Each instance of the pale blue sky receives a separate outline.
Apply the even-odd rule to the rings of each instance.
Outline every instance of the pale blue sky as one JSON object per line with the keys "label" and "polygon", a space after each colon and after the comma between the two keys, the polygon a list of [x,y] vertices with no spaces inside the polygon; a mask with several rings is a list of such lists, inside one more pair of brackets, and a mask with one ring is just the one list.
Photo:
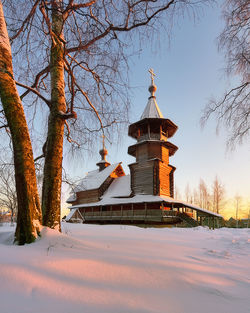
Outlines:
{"label": "pale blue sky", "polygon": [[[250,147],[249,143],[236,148],[233,152],[226,152],[226,131],[221,131],[218,137],[215,132],[216,124],[214,120],[210,121],[202,131],[199,124],[202,110],[210,97],[221,95],[228,85],[228,81],[223,72],[224,62],[224,55],[217,53],[216,38],[219,34],[223,26],[223,22],[220,16],[220,11],[218,7],[211,8],[207,7],[201,15],[199,20],[194,24],[192,19],[186,18],[179,22],[179,26],[173,28],[170,46],[166,35],[162,34],[160,46],[156,42],[153,47],[149,45],[144,48],[140,57],[134,57],[130,64],[130,83],[133,87],[131,114],[131,122],[137,121],[146,106],[149,94],[147,89],[150,83],[150,76],[147,70],[152,67],[156,75],[155,83],[157,87],[156,100],[164,116],[170,119],[180,127],[175,135],[170,141],[180,148],[170,160],[171,164],[177,167],[175,174],[175,182],[183,194],[185,187],[188,182],[191,188],[197,187],[201,177],[210,186],[215,176],[217,174],[226,187],[228,197],[234,197],[237,193],[245,197],[250,197],[250,185],[249,181],[250,171]],[[106,144],[109,152],[108,159],[111,163],[122,161],[124,169],[128,172],[127,164],[134,162],[134,158],[127,155],[127,147],[136,141],[127,137],[127,132],[125,132],[121,143],[116,146]],[[95,155],[85,159],[81,164],[70,165],[73,175],[83,176],[88,171],[96,168],[95,164],[100,158],[98,151],[101,147],[97,146]]]}

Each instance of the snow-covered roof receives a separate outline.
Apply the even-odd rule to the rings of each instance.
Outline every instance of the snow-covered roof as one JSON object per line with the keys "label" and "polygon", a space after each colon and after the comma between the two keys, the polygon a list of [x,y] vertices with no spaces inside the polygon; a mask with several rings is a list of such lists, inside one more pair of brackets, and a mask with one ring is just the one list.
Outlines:
{"label": "snow-covered roof", "polygon": [[102,197],[102,199],[125,197],[129,197],[131,193],[130,182],[130,175],[126,175],[126,176],[119,177],[114,180],[106,191]]}
{"label": "snow-covered roof", "polygon": [[[194,209],[201,212],[207,213],[211,215],[213,215],[217,217],[222,217],[222,215],[216,213],[209,210],[204,209],[192,204],[186,202],[180,201],[178,203],[182,204],[187,207],[193,209]],[[177,204],[177,201],[176,202]]]}
{"label": "snow-covered roof", "polygon": [[74,193],[70,194],[70,195],[66,202],[69,203],[73,202],[77,200],[76,194]]}
{"label": "snow-covered roof", "polygon": [[143,113],[140,118],[141,120],[145,118],[163,118],[163,116],[157,104],[156,100],[154,96],[150,96],[147,104],[145,108]]}
{"label": "snow-covered roof", "polygon": [[99,188],[103,183],[111,174],[121,163],[121,162],[113,164],[112,164],[107,167],[101,171],[97,170],[92,171],[90,172],[83,178],[75,189],[74,191],[77,192],[85,190],[90,190]]}
{"label": "snow-covered roof", "polygon": [[151,195],[139,194],[129,198],[120,198],[110,197],[104,196],[100,201],[91,203],[80,204],[70,207],[70,209],[75,209],[83,207],[93,207],[98,206],[122,204],[133,203],[148,203],[163,202],[167,203],[172,204],[182,205],[200,212],[209,213],[207,214],[213,215],[217,217],[222,217],[221,215],[205,209],[203,209],[199,207],[192,204],[187,203],[180,200],[177,200],[173,198],[165,196],[155,196]]}
{"label": "snow-covered roof", "polygon": [[69,221],[70,220],[77,209],[72,209],[67,216],[66,215],[65,221]]}

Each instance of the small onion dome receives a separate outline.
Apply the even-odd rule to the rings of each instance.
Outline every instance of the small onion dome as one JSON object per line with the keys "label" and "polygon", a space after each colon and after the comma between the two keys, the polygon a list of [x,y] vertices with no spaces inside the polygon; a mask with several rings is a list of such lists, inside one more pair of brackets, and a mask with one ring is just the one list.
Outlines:
{"label": "small onion dome", "polygon": [[101,149],[99,152],[100,156],[101,154],[102,159],[106,159],[105,158],[108,153],[108,151],[104,148],[105,149]]}
{"label": "small onion dome", "polygon": [[100,150],[99,153],[100,154],[102,159],[96,164],[99,168],[99,171],[101,171],[110,165],[110,163],[106,161],[106,156],[108,153],[108,151],[104,148]]}
{"label": "small onion dome", "polygon": [[156,93],[157,87],[155,85],[151,85],[151,87],[150,85],[148,89],[151,94],[151,96],[154,96],[155,91]]}

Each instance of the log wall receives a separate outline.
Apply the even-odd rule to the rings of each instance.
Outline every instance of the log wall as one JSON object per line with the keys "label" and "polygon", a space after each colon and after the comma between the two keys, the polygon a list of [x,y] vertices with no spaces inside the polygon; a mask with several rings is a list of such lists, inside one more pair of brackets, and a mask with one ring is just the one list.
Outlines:
{"label": "log wall", "polygon": [[174,197],[174,170],[172,169],[169,176],[170,186],[170,196],[173,197]]}
{"label": "log wall", "polygon": [[154,175],[153,162],[151,161],[147,161],[145,162],[135,163],[130,165],[131,177],[132,177],[131,182],[131,188],[133,193],[136,194],[150,194],[152,195],[154,191],[154,178],[153,180]]}
{"label": "log wall", "polygon": [[171,196],[170,178],[170,176],[169,176],[172,169],[171,167],[161,162],[159,162],[159,182],[158,180],[159,186],[159,195]]}
{"label": "log wall", "polygon": [[81,191],[76,193],[77,197],[77,201],[73,204],[79,204],[90,203],[99,201],[99,190],[97,189],[93,189],[95,190],[91,190]]}
{"label": "log wall", "polygon": [[131,189],[134,194],[138,194],[161,195],[173,197],[174,195],[174,182],[173,171],[172,167],[161,161],[156,159],[157,160],[148,160],[143,162],[131,164],[130,166],[131,178]]}
{"label": "log wall", "polygon": [[136,161],[139,162],[145,161],[147,160],[156,158],[163,161],[164,162],[169,163],[169,149],[164,146],[158,143],[152,142],[148,142],[150,143],[145,143],[137,146],[136,149]]}

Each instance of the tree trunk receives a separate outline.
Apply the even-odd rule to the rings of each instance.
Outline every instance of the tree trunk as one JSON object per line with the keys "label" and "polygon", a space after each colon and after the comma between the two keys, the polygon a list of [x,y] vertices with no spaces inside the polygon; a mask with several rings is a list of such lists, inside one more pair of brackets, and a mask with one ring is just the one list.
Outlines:
{"label": "tree trunk", "polygon": [[16,86],[13,76],[12,58],[10,45],[5,21],[3,13],[2,1],[0,0],[0,96],[8,126],[11,134],[12,140],[14,158],[16,187],[18,207],[17,224],[15,235],[15,241],[21,245],[33,242],[39,233],[40,229],[41,214],[40,205],[36,181],[35,169],[31,142],[23,108]]}
{"label": "tree trunk", "polygon": [[65,112],[66,108],[66,105],[64,89],[64,58],[63,17],[60,8],[61,0],[53,1],[52,16],[52,30],[55,35],[53,37],[50,54],[51,95],[51,107],[48,125],[48,134],[46,147],[43,184],[42,201],[43,223],[46,226],[60,230],[60,218],[61,196],[62,168],[63,143],[64,131],[64,121],[60,116],[60,112]]}

